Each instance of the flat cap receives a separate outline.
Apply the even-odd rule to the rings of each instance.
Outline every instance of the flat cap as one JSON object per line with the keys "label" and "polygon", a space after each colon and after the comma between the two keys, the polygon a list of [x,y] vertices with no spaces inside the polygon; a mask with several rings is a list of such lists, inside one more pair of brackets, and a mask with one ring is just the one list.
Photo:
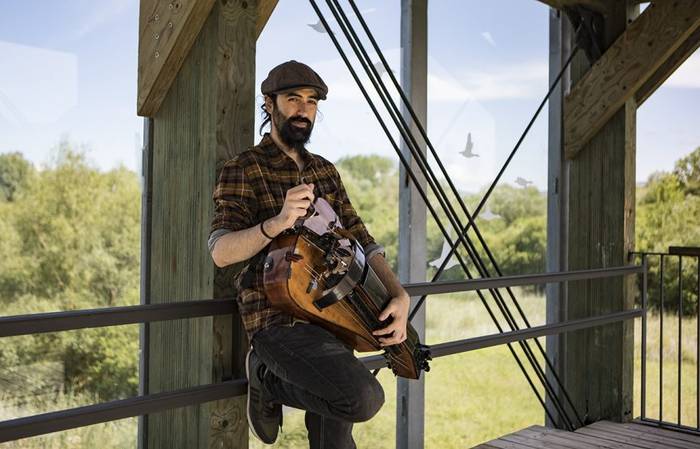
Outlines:
{"label": "flat cap", "polygon": [[310,87],[316,89],[321,100],[325,100],[328,90],[326,85],[318,74],[308,66],[295,60],[290,60],[275,67],[270,71],[267,77],[261,84],[261,92],[265,95],[301,87]]}

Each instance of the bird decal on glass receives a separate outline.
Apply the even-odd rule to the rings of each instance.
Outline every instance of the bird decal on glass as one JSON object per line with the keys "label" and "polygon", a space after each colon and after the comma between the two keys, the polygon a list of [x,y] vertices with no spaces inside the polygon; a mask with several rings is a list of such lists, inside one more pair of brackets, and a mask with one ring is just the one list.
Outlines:
{"label": "bird decal on glass", "polygon": [[[432,261],[428,264],[438,269],[443,263],[450,251],[450,246],[446,239],[445,239],[443,243],[441,254],[438,259]],[[449,261],[445,266],[444,271],[458,264],[453,254]]]}
{"label": "bird decal on glass", "polygon": [[480,218],[487,221],[490,221],[497,218],[501,218],[501,216],[497,214],[495,214],[488,208],[487,208],[477,216]]}
{"label": "bird decal on glass", "polygon": [[533,182],[525,179],[521,177],[517,177],[517,178],[515,181],[515,183],[524,188],[531,184],[533,184]]}
{"label": "bird decal on glass", "polygon": [[466,158],[469,158],[478,157],[480,156],[472,151],[474,146],[473,142],[472,141],[471,134],[469,131],[466,144],[464,150],[459,153]]}
{"label": "bird decal on glass", "polygon": [[317,32],[322,33],[327,33],[327,32],[324,26],[320,20],[317,23],[313,24],[306,24]]}

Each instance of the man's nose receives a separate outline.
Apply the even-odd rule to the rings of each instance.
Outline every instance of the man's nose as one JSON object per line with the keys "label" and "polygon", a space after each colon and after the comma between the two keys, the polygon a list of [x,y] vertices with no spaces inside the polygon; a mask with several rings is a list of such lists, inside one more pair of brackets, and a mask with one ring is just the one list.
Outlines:
{"label": "man's nose", "polygon": [[308,114],[307,111],[307,105],[303,102],[299,104],[297,110],[297,115],[301,116],[306,118]]}

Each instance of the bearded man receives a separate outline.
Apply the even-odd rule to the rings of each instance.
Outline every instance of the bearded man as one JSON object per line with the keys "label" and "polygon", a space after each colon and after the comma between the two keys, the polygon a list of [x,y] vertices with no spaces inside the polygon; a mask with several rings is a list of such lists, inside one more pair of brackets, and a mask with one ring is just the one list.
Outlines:
{"label": "bearded man", "polygon": [[294,317],[272,306],[264,291],[262,267],[270,241],[307,214],[307,209],[317,196],[323,197],[333,208],[343,225],[363,247],[369,264],[384,282],[392,298],[379,317],[380,321],[393,317],[388,327],[374,331],[383,347],[400,343],[406,339],[409,297],[385,260],[383,247],[375,242],[351,204],[339,174],[332,162],[305,149],[313,130],[319,101],[327,99],[328,88],[319,75],[308,66],[296,61],[289,61],[274,67],[260,87],[264,97],[262,130],[269,122],[270,132],[264,134],[260,142],[225,163],[214,192],[215,210],[208,247],[218,268],[245,261],[245,266],[236,278],[238,306],[251,346],[246,357],[248,384],[247,416],[251,430],[261,441],[270,444],[276,440],[282,421],[282,405],[304,409],[310,448],[341,449],[356,448],[352,435],[352,423],[370,420],[384,404],[384,393],[379,383],[346,345],[325,329]]}

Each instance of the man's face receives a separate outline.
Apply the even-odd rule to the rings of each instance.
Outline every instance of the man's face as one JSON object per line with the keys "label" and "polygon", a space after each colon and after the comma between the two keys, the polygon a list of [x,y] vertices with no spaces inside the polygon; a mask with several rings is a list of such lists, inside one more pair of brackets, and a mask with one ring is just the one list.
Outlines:
{"label": "man's face", "polygon": [[314,125],[317,108],[318,98],[316,90],[311,88],[301,88],[290,92],[278,94],[274,103],[270,97],[266,97],[266,107],[272,118],[272,126],[276,129],[279,136],[284,143],[296,149],[300,149],[308,142]]}

